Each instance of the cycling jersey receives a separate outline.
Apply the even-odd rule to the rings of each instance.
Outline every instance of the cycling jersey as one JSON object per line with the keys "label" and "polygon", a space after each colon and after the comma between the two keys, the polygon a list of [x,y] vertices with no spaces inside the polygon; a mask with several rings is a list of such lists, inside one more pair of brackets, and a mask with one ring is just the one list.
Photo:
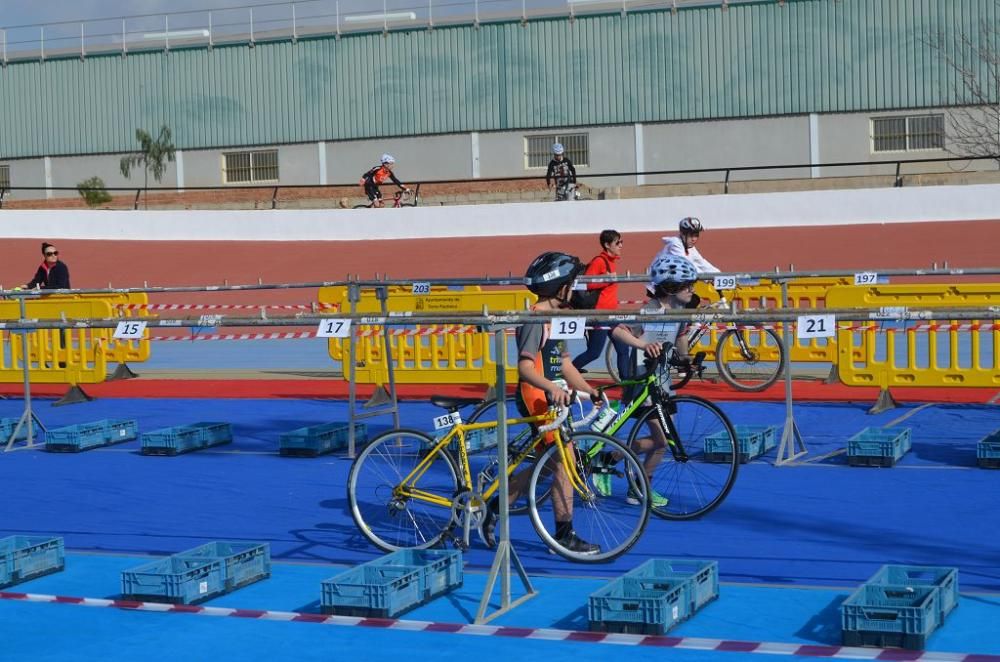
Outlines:
{"label": "cycling jersey", "polygon": [[557,186],[571,182],[576,183],[576,170],[572,163],[567,156],[560,161],[553,158],[548,165],[546,176],[546,182],[547,186],[551,185],[553,179]]}
{"label": "cycling jersey", "polygon": [[[564,340],[554,340],[549,337],[549,324],[525,324],[517,328],[515,336],[518,353],[518,360],[528,359],[533,361],[535,371],[549,381],[562,378],[562,370],[563,360],[570,358]],[[516,400],[519,412],[524,416],[544,414],[547,410],[548,404],[546,392],[522,380],[518,385]]]}
{"label": "cycling jersey", "polygon": [[368,184],[380,185],[385,183],[390,180],[398,186],[403,187],[402,183],[397,179],[393,171],[383,165],[372,168],[363,175],[359,185],[364,186]]}
{"label": "cycling jersey", "polygon": [[663,237],[664,246],[654,258],[653,262],[662,257],[669,255],[676,255],[684,257],[688,259],[699,273],[717,273],[721,271],[702,256],[696,247],[686,248],[682,239],[680,236]]}

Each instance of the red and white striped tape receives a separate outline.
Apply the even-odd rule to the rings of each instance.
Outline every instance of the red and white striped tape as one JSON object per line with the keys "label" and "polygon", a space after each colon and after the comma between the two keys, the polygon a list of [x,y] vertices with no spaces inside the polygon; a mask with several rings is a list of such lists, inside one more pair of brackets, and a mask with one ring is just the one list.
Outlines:
{"label": "red and white striped tape", "polygon": [[331,303],[317,303],[313,304],[118,304],[118,308],[124,310],[167,311],[188,310],[294,310],[298,311],[325,310],[339,310],[340,305]]}
{"label": "red and white striped tape", "polygon": [[297,612],[241,609],[191,605],[180,605],[96,598],[73,597],[11,592],[0,592],[0,600],[63,604],[91,607],[107,607],[125,610],[276,621],[364,627],[405,631],[416,631],[554,641],[568,641],[629,646],[642,646],[723,652],[748,653],[840,659],[898,660],[926,662],[1000,662],[1000,655],[935,652],[771,642],[764,642],[683,637],[574,631],[545,628],[534,628],[340,616]]}
{"label": "red and white striped tape", "polygon": [[258,333],[236,334],[185,335],[179,336],[152,336],[149,340],[158,341],[203,341],[234,340],[238,341],[247,340],[280,340],[303,339],[316,337],[316,332],[289,332],[285,333]]}

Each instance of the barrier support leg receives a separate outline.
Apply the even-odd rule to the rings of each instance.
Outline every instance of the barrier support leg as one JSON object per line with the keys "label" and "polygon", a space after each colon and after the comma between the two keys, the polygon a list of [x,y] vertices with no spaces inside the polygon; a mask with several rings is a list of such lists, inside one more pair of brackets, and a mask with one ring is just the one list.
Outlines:
{"label": "barrier support leg", "polygon": [[875,404],[868,410],[867,414],[877,414],[896,408],[898,405],[888,388],[883,387],[880,391],[878,398]]}
{"label": "barrier support leg", "polygon": [[[497,401],[497,441],[499,489],[497,493],[500,507],[498,515],[499,537],[496,554],[488,576],[475,621],[476,624],[484,624],[514,608],[537,594],[510,541],[508,496],[509,492],[507,455],[508,445],[506,420],[507,416],[506,399],[501,397]],[[506,367],[503,359],[506,339],[503,329],[494,327],[494,337],[497,369],[496,388],[498,393],[506,393]],[[511,600],[511,578],[510,573],[512,564],[521,581],[526,592],[515,600]],[[500,582],[500,607],[491,613],[487,612],[498,578]]]}
{"label": "barrier support leg", "polygon": [[94,400],[93,396],[89,396],[79,385],[72,385],[62,398],[54,403],[53,406],[62,406],[72,404],[77,404]]}
{"label": "barrier support leg", "polygon": [[105,381],[113,381],[137,378],[139,375],[130,369],[126,363],[123,362],[118,365],[113,373]]}
{"label": "barrier support leg", "polygon": [[371,397],[361,406],[364,408],[372,408],[391,404],[393,400],[385,386],[381,384],[377,384]]}
{"label": "barrier support leg", "polygon": [[831,369],[827,377],[823,380],[823,384],[829,385],[838,383],[840,381],[839,372],[839,367],[837,363],[834,363],[831,367]]}
{"label": "barrier support leg", "polygon": [[[37,422],[40,429],[44,431],[45,427],[32,410],[32,406],[30,382],[30,362],[28,354],[28,336],[27,331],[21,331],[23,354],[22,361],[24,400],[24,410],[4,448],[5,452],[10,451],[23,425],[27,425],[26,446],[30,448],[34,445],[34,428],[32,421]],[[20,320],[25,320],[26,316],[25,299],[21,297],[19,301]]]}

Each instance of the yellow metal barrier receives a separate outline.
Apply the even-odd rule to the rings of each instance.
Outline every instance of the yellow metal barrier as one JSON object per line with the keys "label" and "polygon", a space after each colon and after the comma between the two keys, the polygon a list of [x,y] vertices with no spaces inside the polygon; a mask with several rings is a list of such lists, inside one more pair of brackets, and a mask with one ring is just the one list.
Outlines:
{"label": "yellow metal barrier", "polygon": [[[978,324],[952,322],[920,323],[909,322],[899,329],[899,323],[883,322],[862,324],[863,330],[841,325],[837,334],[839,377],[844,384],[858,386],[879,386],[884,391],[893,386],[956,386],[983,387],[1000,386],[1000,333],[994,320],[988,330],[981,330]],[[949,307],[964,306],[994,306],[1000,304],[1000,284],[935,285],[896,285],[832,288],[827,297],[827,306],[837,308]],[[856,356],[858,348],[862,348],[861,357]],[[892,314],[883,310],[883,317]]]}
{"label": "yellow metal barrier", "polygon": [[[27,361],[31,383],[67,383],[72,385],[103,382],[107,376],[107,359],[104,343],[104,329],[80,329],[52,330],[46,329],[27,333],[27,348],[20,332],[5,333],[0,350],[0,383],[20,383],[23,378],[23,366]],[[106,300],[75,300],[42,298],[25,302],[27,319],[61,319],[63,315],[68,319],[106,318],[111,316],[111,306]],[[0,320],[20,320],[18,301],[1,301],[0,306]]]}
{"label": "yellow metal barrier", "polygon": [[[822,308],[827,306],[826,299],[827,293],[831,288],[851,285],[854,279],[843,277],[836,278],[817,277],[796,279],[788,282],[787,289],[790,308]],[[780,283],[764,279],[758,285],[739,286],[734,290],[726,292],[727,299],[734,301],[738,310],[757,309],[782,309],[782,295]],[[835,364],[838,359],[837,346],[833,339],[799,339],[793,335],[789,360],[796,362],[813,362]],[[764,361],[774,361],[778,359],[777,348],[762,341],[758,334],[748,331],[748,340],[760,354],[760,359]],[[706,360],[714,361],[719,337],[724,331],[713,328],[709,334],[702,337],[696,349],[706,352]],[[699,281],[694,291],[704,300],[714,304],[719,298],[718,293],[709,282]],[[734,346],[729,346],[727,360],[739,361],[738,349]],[[773,325],[780,336],[784,334],[783,324],[777,323]],[[863,349],[857,349],[854,356],[860,357]]]}
{"label": "yellow metal barrier", "polygon": [[[394,327],[390,340],[395,381],[399,383],[445,383],[494,384],[496,375],[496,364],[488,334],[448,325]],[[525,289],[511,290],[484,290],[477,286],[457,288],[432,287],[424,294],[414,294],[414,287],[388,286],[386,304],[387,312],[481,312],[484,306],[493,311],[524,310],[535,302],[536,297]],[[356,382],[382,384],[388,381],[387,365],[383,356],[383,341],[380,326],[359,326],[357,330]],[[320,303],[337,305],[342,312],[350,310],[347,287],[330,287],[320,289],[318,298]],[[372,288],[364,289],[355,310],[360,313],[382,314],[382,305]],[[343,362],[348,355],[349,339],[331,339],[328,346],[331,358]],[[516,364],[512,367],[507,363],[508,379],[516,379]]]}

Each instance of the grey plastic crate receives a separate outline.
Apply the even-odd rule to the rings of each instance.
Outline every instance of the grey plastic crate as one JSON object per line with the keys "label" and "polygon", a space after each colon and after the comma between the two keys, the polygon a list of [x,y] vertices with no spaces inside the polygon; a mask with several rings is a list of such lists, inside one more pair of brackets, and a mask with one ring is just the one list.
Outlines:
{"label": "grey plastic crate", "polygon": [[893,467],[911,448],[911,433],[909,428],[894,427],[888,428],[868,427],[851,437],[848,441],[847,450],[848,463],[852,466],[866,466]]}
{"label": "grey plastic crate", "polygon": [[610,582],[589,596],[588,605],[589,626],[591,631],[662,635],[668,631],[677,623],[689,617],[684,579],[661,579],[657,588],[650,588],[642,579],[625,575]]}
{"label": "grey plastic crate", "polygon": [[169,427],[143,433],[141,453],[145,455],[176,455],[199,450],[204,448],[226,444],[232,442],[232,432],[230,423],[210,422],[199,422],[190,424]]}
{"label": "grey plastic crate", "polygon": [[876,584],[864,584],[842,603],[842,641],[845,646],[859,646],[897,647],[909,649],[924,649],[930,635],[940,624],[941,613],[940,602],[940,589],[935,586],[903,586]]}
{"label": "grey plastic crate", "polygon": [[913,565],[884,565],[866,584],[874,584],[902,586],[934,586],[940,590],[940,623],[958,605],[959,595],[958,569],[953,567],[918,566]]}
{"label": "grey plastic crate", "polygon": [[[300,428],[290,432],[279,435],[279,453],[284,456],[309,457],[314,457],[346,448],[349,440],[350,423],[337,422]],[[354,423],[354,431],[356,442],[360,444],[367,442],[367,428],[365,423]]]}
{"label": "grey plastic crate", "polygon": [[424,599],[431,599],[463,585],[464,578],[462,554],[460,550],[429,550],[403,549],[386,555],[368,563],[377,566],[392,566],[415,567],[420,569],[423,595]]}
{"label": "grey plastic crate", "polygon": [[45,450],[53,452],[77,452],[129,441],[136,439],[138,432],[138,427],[135,420],[112,419],[106,419],[48,430],[46,434]]}
{"label": "grey plastic crate", "polygon": [[38,577],[64,570],[65,559],[63,539],[58,537],[15,535],[0,539],[0,589],[9,586]]}
{"label": "grey plastic crate", "polygon": [[195,604],[223,594],[227,592],[224,561],[220,558],[186,557],[172,556],[167,558],[151,562],[123,572],[121,576],[122,596],[127,599],[178,604]]}
{"label": "grey plastic crate", "polygon": [[977,462],[978,466],[983,468],[1000,469],[1000,430],[994,432],[978,442],[977,447]]}
{"label": "grey plastic crate", "polygon": [[[2,418],[0,421],[0,443],[6,444],[8,440],[19,422],[20,418]],[[15,441],[22,441],[27,439],[28,428],[27,428],[28,423],[21,426]],[[40,427],[34,419],[29,422],[32,427],[32,433],[33,439],[37,439],[41,431]]]}
{"label": "grey plastic crate", "polygon": [[268,543],[224,541],[214,541],[204,545],[176,554],[179,558],[200,558],[219,559],[223,560],[225,587],[227,592],[270,577],[271,571],[270,551]]}
{"label": "grey plastic crate", "polygon": [[321,609],[323,613],[367,617],[393,618],[425,602],[421,568],[412,566],[362,564],[321,583]]}
{"label": "grey plastic crate", "polygon": [[685,559],[654,559],[646,561],[624,575],[640,580],[647,586],[655,586],[657,582],[670,582],[678,580],[684,582],[685,598],[688,605],[687,614],[691,615],[719,596],[718,563],[714,561]]}
{"label": "grey plastic crate", "polygon": [[[775,426],[735,425],[734,429],[737,439],[737,446],[740,458],[740,463],[746,463],[765,454],[769,450],[776,446],[775,437]],[[705,437],[705,461],[722,463],[731,461],[730,453],[728,452],[729,436],[726,431],[721,431]]]}

